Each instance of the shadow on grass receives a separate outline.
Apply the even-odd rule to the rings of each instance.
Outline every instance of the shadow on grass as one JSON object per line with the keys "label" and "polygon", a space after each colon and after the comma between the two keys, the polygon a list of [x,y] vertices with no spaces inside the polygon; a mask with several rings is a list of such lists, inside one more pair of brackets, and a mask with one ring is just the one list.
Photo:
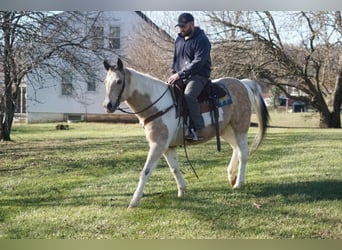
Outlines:
{"label": "shadow on grass", "polygon": [[[269,197],[279,195],[283,196],[285,199],[290,198],[288,201],[300,203],[303,202],[328,201],[331,200],[338,200],[342,199],[342,180],[322,180],[320,181],[307,181],[291,183],[275,184],[258,184],[258,191],[249,190],[248,192],[252,193],[257,197]],[[299,200],[291,198],[292,197],[298,197]]]}
{"label": "shadow on grass", "polygon": [[[331,180],[324,180],[282,183],[249,183],[241,190],[237,190],[233,191],[229,186],[223,187],[190,188],[188,187],[191,196],[187,195],[180,200],[191,200],[191,202],[203,204],[207,202],[209,207],[211,202],[210,197],[203,200],[200,193],[210,193],[216,197],[222,195],[223,199],[228,194],[241,194],[258,199],[263,198],[267,198],[277,196],[282,196],[287,201],[300,203],[303,202],[310,202],[330,200],[338,200],[342,199],[342,180],[333,179]],[[73,206],[72,200],[80,197],[86,200],[82,205],[87,205],[87,201],[91,204],[91,199],[87,199],[93,197],[105,197],[112,198],[117,195],[132,196],[133,193],[118,193],[113,189],[113,193],[103,194],[95,194],[89,195],[85,194],[80,196],[61,197],[56,187],[56,196],[52,195],[48,197],[43,196],[31,197],[23,197],[31,194],[25,194],[26,190],[15,194],[19,197],[13,197],[13,199],[5,199],[0,200],[0,205],[18,205],[22,204],[29,205],[52,205],[61,204],[63,199],[68,199]],[[102,159],[98,167],[105,166],[110,169],[113,168],[117,171],[122,172],[128,169],[132,169],[135,164],[137,173],[137,180],[141,167],[136,159],[122,162],[122,161],[117,162],[112,159]],[[175,184],[170,187],[171,191],[165,191],[164,196],[171,197],[176,195],[176,186]],[[69,192],[76,186],[80,189],[86,188],[89,182],[81,182],[78,184],[72,183]],[[72,169],[81,167],[82,164],[78,162],[66,164],[66,171],[70,168]],[[145,194],[142,200],[146,197],[153,199],[154,196],[159,197],[164,197],[163,193],[155,193]],[[33,196],[40,193],[44,195],[44,190],[35,189]],[[133,180],[128,180],[120,179],[122,185]],[[145,161],[145,156],[139,157],[141,163]],[[93,173],[95,177],[102,171],[100,170]],[[108,176],[108,168],[103,174]],[[65,190],[70,187],[61,187]],[[159,165],[165,165],[165,163],[159,163]],[[153,205],[147,205],[151,209]],[[88,175],[93,174],[90,170]],[[152,176],[150,182],[154,181]],[[116,172],[110,174],[118,174]]]}
{"label": "shadow on grass", "polygon": [[[218,207],[227,202],[227,204],[245,200],[260,200],[275,197],[282,197],[282,202],[287,203],[298,203],[296,204],[324,201],[329,201],[342,200],[342,180],[323,180],[321,181],[309,181],[293,183],[279,184],[253,184],[248,184],[241,190],[233,190],[227,186],[227,188],[211,187],[203,189],[199,188],[190,189],[184,197],[180,199],[181,202],[176,204],[182,208],[182,202],[191,204],[189,208],[192,209],[191,206],[196,207],[203,207],[207,209],[212,209],[212,207]],[[158,198],[166,196],[176,196],[176,186],[175,191],[163,193],[161,192],[148,194],[143,196],[142,201],[146,196],[151,200],[154,198],[158,199]],[[211,201],[215,200],[210,198],[211,194],[214,197],[221,197],[222,201],[222,204],[214,203]],[[153,203],[149,204],[144,204],[143,207],[148,208],[153,208]],[[253,187],[257,185],[257,189]],[[165,204],[165,206],[169,206],[169,204]]]}
{"label": "shadow on grass", "polygon": [[[148,201],[141,200],[141,208],[150,210],[170,209],[176,211],[186,211],[197,220],[210,225],[212,231],[220,237],[225,237],[220,234],[226,234],[228,238],[236,238],[252,237],[259,234],[260,235],[277,238],[291,238],[295,233],[297,238],[332,238],[336,237],[336,233],[323,236],[319,234],[324,229],[318,229],[311,226],[316,224],[322,225],[326,228],[336,228],[341,222],[340,218],[332,216],[322,213],[327,206],[319,202],[322,201],[337,201],[342,199],[342,181],[336,180],[330,181],[315,181],[298,183],[269,185],[266,184],[253,191],[247,186],[242,190],[237,191],[229,189],[222,189],[217,187],[202,189],[197,188],[188,191],[186,197],[177,200],[169,196],[175,197],[175,192],[166,194],[160,193],[151,194],[145,197]],[[335,211],[336,205],[329,206]],[[301,227],[307,228],[299,233]],[[277,220],[283,221],[278,225]],[[316,216],[321,213],[323,216]],[[302,224],[297,224],[300,220]],[[256,204],[260,204],[259,208]]]}

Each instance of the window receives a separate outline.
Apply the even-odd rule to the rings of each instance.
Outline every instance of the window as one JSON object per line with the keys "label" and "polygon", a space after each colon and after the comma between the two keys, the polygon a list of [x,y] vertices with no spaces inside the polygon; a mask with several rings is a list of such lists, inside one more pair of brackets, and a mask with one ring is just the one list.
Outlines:
{"label": "window", "polygon": [[103,48],[104,46],[104,28],[100,26],[95,26],[91,29],[92,47],[94,49]]}
{"label": "window", "polygon": [[96,91],[96,75],[94,73],[90,73],[88,76],[87,83],[87,90],[90,91]]}
{"label": "window", "polygon": [[65,71],[61,74],[62,95],[72,95],[73,89],[72,80],[72,76],[71,72]]}
{"label": "window", "polygon": [[111,26],[109,32],[109,48],[114,49],[120,49],[120,27],[117,27]]}

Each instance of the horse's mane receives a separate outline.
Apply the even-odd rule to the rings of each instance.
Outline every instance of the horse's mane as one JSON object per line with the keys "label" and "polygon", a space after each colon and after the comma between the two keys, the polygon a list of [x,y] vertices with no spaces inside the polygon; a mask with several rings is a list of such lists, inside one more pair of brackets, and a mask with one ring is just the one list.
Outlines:
{"label": "horse's mane", "polygon": [[140,76],[148,78],[154,83],[154,82],[160,84],[160,83],[164,84],[168,84],[166,82],[156,77],[149,75],[151,74],[141,72],[132,68],[127,67],[126,69],[132,73],[133,73]]}

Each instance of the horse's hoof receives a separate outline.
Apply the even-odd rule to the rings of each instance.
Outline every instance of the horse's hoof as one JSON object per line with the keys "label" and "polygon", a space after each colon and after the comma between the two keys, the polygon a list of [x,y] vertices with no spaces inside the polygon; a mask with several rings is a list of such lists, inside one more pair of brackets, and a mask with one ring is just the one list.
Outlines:
{"label": "horse's hoof", "polygon": [[233,187],[234,190],[239,189],[241,189],[243,187],[243,183],[241,182],[239,183],[235,183],[235,185]]}
{"label": "horse's hoof", "polygon": [[178,191],[178,198],[179,198],[183,197],[185,193],[185,189],[181,189],[179,190]]}
{"label": "horse's hoof", "polygon": [[233,189],[235,185],[236,184],[237,176],[235,176],[234,179],[230,180],[230,184]]}
{"label": "horse's hoof", "polygon": [[137,207],[136,205],[132,205],[130,204],[127,208],[128,210],[133,209]]}
{"label": "horse's hoof", "polygon": [[128,207],[127,209],[132,209],[137,207],[138,205],[138,203],[132,202],[131,202]]}

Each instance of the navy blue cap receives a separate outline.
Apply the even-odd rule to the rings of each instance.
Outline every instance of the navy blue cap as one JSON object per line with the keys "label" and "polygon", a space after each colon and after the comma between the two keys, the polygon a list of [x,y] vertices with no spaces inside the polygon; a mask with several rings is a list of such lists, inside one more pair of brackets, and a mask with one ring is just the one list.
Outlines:
{"label": "navy blue cap", "polygon": [[194,21],[194,17],[189,13],[181,13],[183,14],[179,15],[178,20],[178,24],[175,26],[183,26],[190,22],[193,22]]}

